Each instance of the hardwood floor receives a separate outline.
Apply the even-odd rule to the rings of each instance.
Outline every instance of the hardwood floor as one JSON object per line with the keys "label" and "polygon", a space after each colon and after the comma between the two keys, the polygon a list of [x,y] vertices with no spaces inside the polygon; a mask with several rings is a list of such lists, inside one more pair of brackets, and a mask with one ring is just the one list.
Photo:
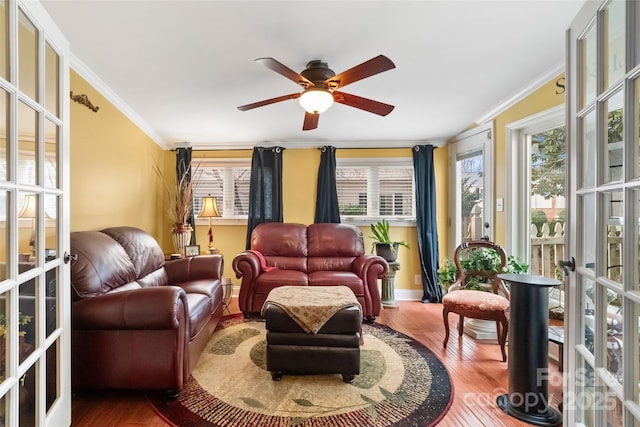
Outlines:
{"label": "hardwood floor", "polygon": [[[457,338],[457,316],[450,316],[452,334],[446,350],[442,348],[444,333],[441,305],[406,301],[399,303],[399,308],[383,310],[377,321],[414,338],[434,352],[444,363],[454,384],[454,400],[450,409],[442,420],[439,426],[489,426],[493,427],[508,426],[530,426],[502,412],[495,403],[496,397],[508,391],[508,375],[507,364],[501,361],[500,349],[496,341],[478,342],[466,336]],[[146,400],[144,392],[111,392],[107,393],[78,393],[72,397],[72,427],[114,426],[132,426],[164,427],[168,425],[156,414]],[[549,381],[549,400],[555,409],[561,400],[562,382],[555,362],[550,361],[549,365],[552,381]],[[237,300],[231,302],[231,312],[238,312]]]}

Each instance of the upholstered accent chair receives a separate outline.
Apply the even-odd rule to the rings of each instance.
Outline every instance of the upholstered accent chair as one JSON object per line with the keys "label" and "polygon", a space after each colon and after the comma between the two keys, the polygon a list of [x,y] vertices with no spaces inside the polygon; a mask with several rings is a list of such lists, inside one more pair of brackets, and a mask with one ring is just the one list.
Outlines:
{"label": "upholstered accent chair", "polygon": [[[497,275],[502,272],[507,263],[507,258],[504,250],[494,242],[483,240],[464,242],[456,248],[454,255],[454,262],[457,268],[457,277],[442,300],[443,308],[443,318],[446,332],[443,345],[446,349],[450,333],[448,318],[449,313],[455,313],[459,315],[459,336],[463,335],[465,317],[492,321],[496,322],[498,338],[502,354],[502,360],[506,361],[505,345],[509,326],[509,292],[502,281]],[[491,259],[496,260],[490,269],[481,269],[482,262],[473,263],[472,259]],[[470,284],[471,278],[478,278],[485,290],[467,289]],[[474,257],[474,251],[492,251],[498,256],[499,261],[491,254],[476,252]]]}

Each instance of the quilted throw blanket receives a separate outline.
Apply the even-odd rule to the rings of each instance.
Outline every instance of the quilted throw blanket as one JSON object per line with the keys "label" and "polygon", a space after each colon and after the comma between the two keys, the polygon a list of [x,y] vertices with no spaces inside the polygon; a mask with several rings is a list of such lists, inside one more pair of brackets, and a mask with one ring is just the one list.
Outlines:
{"label": "quilted throw blanket", "polygon": [[297,322],[306,333],[317,333],[322,327],[335,313],[344,308],[356,306],[362,310],[360,305],[352,291],[347,286],[311,286],[307,287],[295,286],[282,286],[271,290],[262,308],[262,315],[264,316],[265,307],[270,303],[278,306]]}

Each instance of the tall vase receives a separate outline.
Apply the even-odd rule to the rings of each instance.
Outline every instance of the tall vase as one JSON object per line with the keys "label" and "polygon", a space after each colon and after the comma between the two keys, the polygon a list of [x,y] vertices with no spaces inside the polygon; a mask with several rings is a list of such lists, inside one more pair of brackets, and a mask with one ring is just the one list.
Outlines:
{"label": "tall vase", "polygon": [[173,228],[172,233],[174,248],[175,252],[185,256],[185,246],[190,245],[193,228],[188,224],[176,224]]}

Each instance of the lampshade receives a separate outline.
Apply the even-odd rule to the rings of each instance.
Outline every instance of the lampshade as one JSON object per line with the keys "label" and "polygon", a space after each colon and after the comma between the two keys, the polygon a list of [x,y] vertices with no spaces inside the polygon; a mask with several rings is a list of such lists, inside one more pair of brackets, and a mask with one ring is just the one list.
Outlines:
{"label": "lampshade", "polygon": [[220,217],[221,215],[218,209],[217,204],[217,197],[207,196],[202,198],[202,207],[200,212],[198,215],[199,218],[203,218]]}
{"label": "lampshade", "polygon": [[304,91],[301,95],[299,101],[300,105],[309,113],[317,114],[325,112],[334,102],[333,95],[330,91],[322,88],[311,88]]}
{"label": "lampshade", "polygon": [[37,196],[34,194],[26,194],[24,200],[24,204],[18,215],[19,218],[35,218],[37,210]]}

